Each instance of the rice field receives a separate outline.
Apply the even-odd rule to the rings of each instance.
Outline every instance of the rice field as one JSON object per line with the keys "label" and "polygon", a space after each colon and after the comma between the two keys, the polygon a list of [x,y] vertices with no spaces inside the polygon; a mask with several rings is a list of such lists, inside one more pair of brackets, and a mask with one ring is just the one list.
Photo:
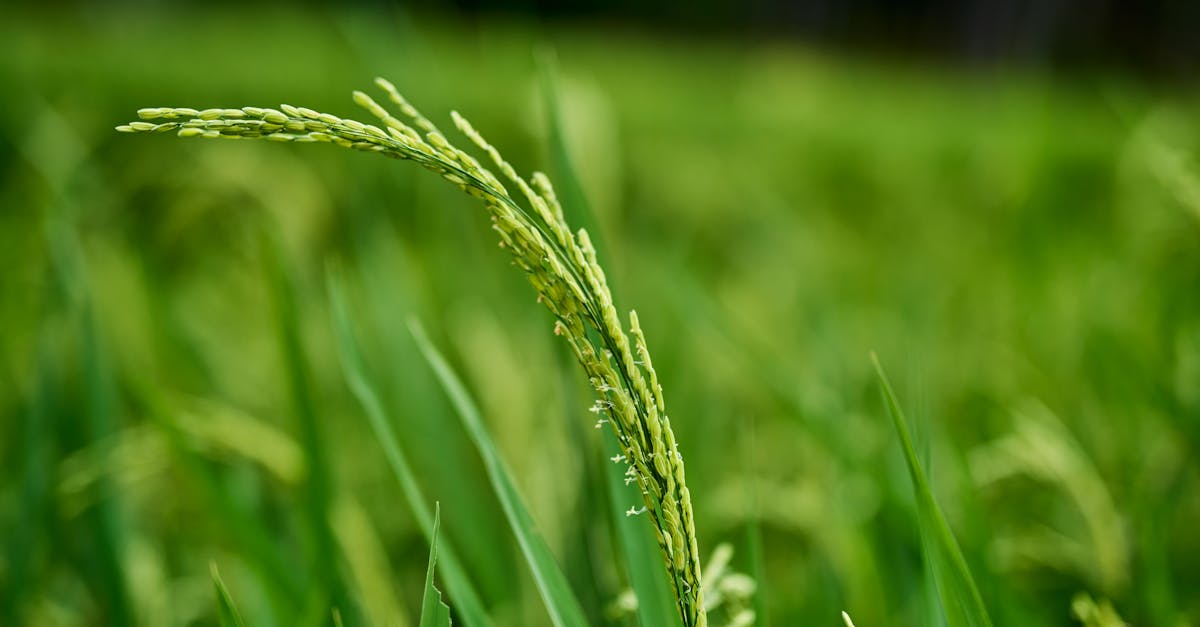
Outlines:
{"label": "rice field", "polygon": [[493,227],[483,203],[416,165],[316,144],[193,140],[115,133],[143,107],[298,107],[377,124],[350,96],[384,75],[464,150],[449,113],[457,110],[524,176],[546,171],[572,228],[587,227],[625,329],[635,308],[683,461],[710,625],[842,625],[844,610],[856,625],[1194,625],[1200,623],[1200,199],[1200,130],[1195,89],[1115,74],[1061,75],[1020,68],[975,70],[824,53],[783,41],[723,41],[594,26],[387,12],[176,11],[164,8],[55,14],[15,8],[0,24],[0,479],[0,625],[420,625],[425,594],[436,585],[456,625],[669,625],[679,621],[673,590],[693,594],[683,570],[667,580],[650,502],[624,481],[620,444],[589,409],[598,398],[540,298]]}

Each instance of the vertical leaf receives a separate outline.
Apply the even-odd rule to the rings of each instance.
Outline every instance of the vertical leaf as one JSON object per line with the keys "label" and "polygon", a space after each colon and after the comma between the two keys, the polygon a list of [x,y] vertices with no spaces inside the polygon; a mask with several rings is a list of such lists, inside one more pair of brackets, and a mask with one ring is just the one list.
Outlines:
{"label": "vertical leaf", "polygon": [[210,568],[216,599],[219,623],[221,627],[245,627],[245,624],[223,581],[220,577],[216,563],[212,561]]}
{"label": "vertical leaf", "polygon": [[[108,611],[116,624],[135,624],[123,555],[127,541],[126,536],[128,529],[119,492],[109,477],[99,479],[101,496],[94,508],[85,516],[91,526],[99,565],[102,569],[103,575],[100,580]],[[91,303],[86,296],[81,314],[83,329],[83,366],[86,389],[86,413],[89,419],[90,437],[100,443],[117,430],[115,383],[99,333]],[[105,450],[105,460],[110,460],[110,450]]]}
{"label": "vertical leaf", "polygon": [[884,401],[900,440],[914,490],[923,547],[941,598],[943,612],[951,627],[992,627],[991,622],[962,552],[935,498],[927,476],[916,453],[908,426],[889,382],[876,355],[872,352],[871,359],[875,369]]}
{"label": "vertical leaf", "polygon": [[418,346],[452,403],[468,434],[482,457],[490,480],[521,550],[534,576],[540,595],[554,625],[559,627],[588,625],[581,608],[548,546],[538,531],[519,494],[513,481],[484,425],[478,409],[463,384],[444,357],[434,348],[418,321],[410,320],[410,328]]}
{"label": "vertical leaf", "polygon": [[[625,516],[626,503],[640,502],[640,497],[625,485],[623,472],[606,467],[603,472],[609,498],[608,510],[611,523],[615,528],[628,573],[630,585],[638,601],[638,616],[642,626],[679,625],[681,621],[651,530],[642,521]],[[601,257],[606,253],[605,240],[570,157],[559,101],[556,60],[552,50],[546,50],[538,58],[541,93],[546,116],[548,152],[551,158],[561,202],[570,222],[586,228]],[[604,440],[608,458],[619,453],[615,440],[606,431]],[[570,355],[564,346],[563,352]]]}
{"label": "vertical leaf", "polygon": [[769,615],[767,611],[766,585],[767,581],[763,553],[763,544],[761,523],[759,511],[755,510],[747,521],[745,530],[749,570],[757,584],[754,594],[753,604],[755,615],[755,626],[760,627],[770,627]]}
{"label": "vertical leaf", "polygon": [[[79,319],[81,373],[84,388],[83,393],[85,428],[75,434],[108,447],[106,439],[118,429],[118,395],[115,379],[96,316],[91,290],[84,270],[86,262],[79,244],[62,215],[56,215],[48,223],[48,243],[52,256],[55,273],[54,279]],[[97,504],[83,515],[95,554],[90,558],[96,570],[95,582],[107,616],[116,624],[134,624],[135,620],[123,555],[127,542],[127,529],[122,499],[108,477],[99,480]],[[103,452],[106,462],[110,458],[107,447]]]}
{"label": "vertical leaf", "polygon": [[441,594],[434,584],[434,574],[438,555],[437,551],[438,533],[440,525],[440,505],[435,505],[435,510],[430,551],[424,589],[420,622],[420,627],[451,627],[449,608],[442,600]]}
{"label": "vertical leaf", "polygon": [[304,452],[307,471],[305,482],[308,530],[314,546],[311,578],[303,618],[313,617],[314,622],[322,621],[330,606],[348,609],[349,604],[336,569],[335,550],[336,542],[329,521],[332,485],[331,472],[326,456],[310,379],[308,362],[301,340],[293,279],[287,268],[281,243],[267,234],[263,239],[267,266],[274,291],[283,361],[292,398],[292,408],[296,415],[299,442]]}
{"label": "vertical leaf", "polygon": [[[384,451],[387,462],[400,484],[403,495],[420,528],[429,543],[434,545],[437,517],[430,514],[425,497],[416,479],[376,388],[368,377],[357,341],[352,330],[343,285],[335,270],[326,273],[331,316],[342,370],[348,386],[365,413],[369,424]],[[443,576],[458,612],[469,627],[487,627],[490,623],[481,600],[452,546],[443,539],[442,548]]]}
{"label": "vertical leaf", "polygon": [[557,73],[556,60],[552,50],[545,50],[538,58],[540,88],[547,124],[547,145],[554,171],[558,196],[569,223],[587,230],[600,257],[607,257],[603,236],[572,161],[563,124],[557,84]]}

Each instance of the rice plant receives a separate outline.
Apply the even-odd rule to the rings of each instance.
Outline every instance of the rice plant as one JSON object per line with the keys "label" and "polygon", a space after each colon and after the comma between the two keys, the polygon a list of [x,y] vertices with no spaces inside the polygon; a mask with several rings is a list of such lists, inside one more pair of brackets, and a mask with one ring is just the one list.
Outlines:
{"label": "rice plant", "polygon": [[354,101],[377,118],[382,127],[286,104],[277,109],[253,107],[202,110],[180,107],[147,108],[138,111],[139,120],[117,127],[118,131],[136,133],[174,132],[181,137],[248,139],[301,143],[324,143],[416,162],[484,203],[502,243],[535,288],[539,300],[555,317],[554,333],[568,343],[597,397],[590,410],[597,417],[595,427],[612,429],[621,449],[611,460],[626,467],[625,482],[639,487],[644,501],[629,508],[627,516],[645,515],[650,521],[672,589],[678,613],[685,627],[708,625],[692,502],[682,457],[668,417],[664,397],[636,311],[622,321],[587,230],[571,231],[549,177],[536,172],[526,181],[465,118],[452,111],[455,126],[485,155],[515,193],[511,193],[503,181],[473,156],[449,142],[445,135],[383,79],[375,80],[401,118],[363,92],[354,92]]}

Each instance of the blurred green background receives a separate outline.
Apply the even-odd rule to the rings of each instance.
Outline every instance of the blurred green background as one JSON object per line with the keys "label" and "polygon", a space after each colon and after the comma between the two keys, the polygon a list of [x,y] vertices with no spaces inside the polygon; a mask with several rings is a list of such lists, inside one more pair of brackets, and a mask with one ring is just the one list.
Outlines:
{"label": "blurred green background", "polygon": [[[214,561],[252,624],[294,625],[334,604],[355,621],[415,625],[428,549],[343,378],[329,322],[324,274],[333,263],[349,276],[356,321],[402,442],[499,625],[549,624],[474,453],[408,334],[405,319],[418,316],[469,383],[539,525],[596,624],[625,624],[608,609],[625,584],[599,473],[608,471],[572,364],[562,360],[546,314],[470,199],[413,165],[330,148],[119,135],[112,130],[144,106],[304,106],[366,121],[348,94],[385,75],[436,122],[460,110],[523,172],[554,167],[536,59],[554,49],[564,136],[602,238],[619,308],[639,309],[688,469],[702,552],[731,541],[737,570],[750,570],[747,528],[762,528],[762,590],[772,625],[835,625],[843,608],[861,625],[937,625],[904,464],[870,372],[869,351],[878,351],[915,426],[940,498],[997,625],[1069,625],[1076,593],[1110,600],[1125,619],[1140,625],[1200,625],[1200,152],[1197,92],[1187,83],[1160,84],[1123,70],[1062,72],[1032,65],[983,69],[874,54],[828,54],[783,37],[734,38],[588,22],[372,8],[312,10],[201,5],[112,10],[97,5],[56,13],[6,8],[0,32],[0,625],[216,625],[208,563]],[[335,546],[310,529],[314,508],[327,514]],[[287,320],[297,323],[300,350],[288,349]]]}

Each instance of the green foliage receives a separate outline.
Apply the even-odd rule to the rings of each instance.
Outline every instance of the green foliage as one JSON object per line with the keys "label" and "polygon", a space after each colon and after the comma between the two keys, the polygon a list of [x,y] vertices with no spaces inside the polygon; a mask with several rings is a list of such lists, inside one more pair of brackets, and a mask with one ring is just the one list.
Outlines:
{"label": "green foliage", "polygon": [[[0,31],[0,339],[0,625],[217,625],[206,564],[219,562],[248,625],[328,621],[331,608],[309,615],[309,581],[344,591],[344,625],[416,625],[435,500],[443,507],[437,572],[456,624],[530,625],[550,622],[477,454],[402,321],[423,319],[471,393],[529,511],[593,625],[623,627],[652,619],[604,613],[637,579],[614,518],[656,541],[647,516],[623,516],[641,498],[634,487],[611,499],[603,431],[590,429],[592,394],[563,342],[471,198],[418,167],[343,150],[249,141],[192,142],[114,134],[110,127],[139,105],[303,102],[318,110],[351,115],[344,95],[374,75],[392,76],[437,111],[460,106],[514,164],[548,169],[572,225],[588,226],[618,303],[637,303],[687,467],[701,549],[737,543],[731,568],[754,575],[773,625],[833,625],[845,609],[859,626],[935,624],[942,598],[927,568],[913,488],[890,421],[877,419],[877,378],[863,354],[907,355],[898,392],[937,462],[933,484],[994,624],[1054,627],[1082,620],[1150,625],[1199,624],[1200,521],[1200,272],[1195,186],[1200,139],[1195,90],[1099,69],[1086,77],[1009,68],[934,68],[897,59],[849,58],[791,44],[620,32],[598,25],[363,11],[241,6],[236,15],[157,4],[135,12],[109,4],[80,15],[30,7],[6,12]],[[267,240],[278,241],[330,492],[333,567],[320,573],[305,440],[286,350]],[[543,107],[530,52],[550,40],[557,50],[556,107]],[[348,367],[325,277],[333,260],[359,364]],[[593,211],[579,215],[560,156],[565,155]],[[761,532],[761,560],[742,541],[752,518]],[[659,553],[640,551],[647,573],[661,567]],[[359,578],[362,554],[374,559],[373,579]],[[397,449],[420,493],[404,487]]]}

